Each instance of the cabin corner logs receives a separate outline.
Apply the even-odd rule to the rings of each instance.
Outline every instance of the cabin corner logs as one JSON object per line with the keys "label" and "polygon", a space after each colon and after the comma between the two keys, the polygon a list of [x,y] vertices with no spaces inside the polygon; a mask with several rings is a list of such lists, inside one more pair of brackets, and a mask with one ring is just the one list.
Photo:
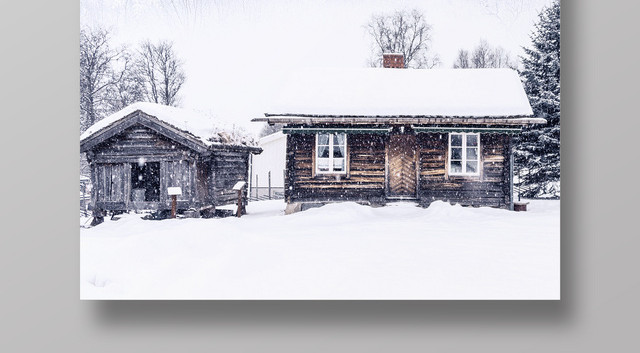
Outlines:
{"label": "cabin corner logs", "polygon": [[436,199],[466,206],[486,206],[509,209],[511,204],[510,156],[511,136],[503,133],[480,133],[480,173],[476,176],[459,176],[449,175],[447,163],[448,157],[448,133],[414,132],[407,126],[400,130],[397,126],[390,134],[348,133],[347,154],[347,175],[315,175],[315,133],[296,133],[287,135],[285,190],[285,199],[288,203],[307,202],[352,201],[380,204],[399,199],[413,199],[425,208]]}
{"label": "cabin corner logs", "polygon": [[90,163],[93,183],[92,202],[97,213],[105,211],[124,211],[140,209],[148,209],[161,211],[171,209],[171,200],[166,191],[168,187],[180,187],[182,192],[177,198],[177,210],[213,208],[217,205],[222,205],[236,202],[238,195],[231,187],[240,180],[247,180],[249,155],[254,149],[235,146],[219,146],[211,149],[204,153],[198,152],[153,130],[146,126],[136,124],[92,147],[87,152],[87,158]]}

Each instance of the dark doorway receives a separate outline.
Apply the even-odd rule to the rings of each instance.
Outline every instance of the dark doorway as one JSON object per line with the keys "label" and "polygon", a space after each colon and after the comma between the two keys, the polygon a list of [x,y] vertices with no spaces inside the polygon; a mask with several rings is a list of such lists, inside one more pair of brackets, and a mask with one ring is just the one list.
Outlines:
{"label": "dark doorway", "polygon": [[[150,162],[148,163],[131,163],[131,177],[132,193],[131,195],[132,201],[159,201],[160,191],[160,162]],[[142,199],[142,195],[144,195],[144,199]]]}

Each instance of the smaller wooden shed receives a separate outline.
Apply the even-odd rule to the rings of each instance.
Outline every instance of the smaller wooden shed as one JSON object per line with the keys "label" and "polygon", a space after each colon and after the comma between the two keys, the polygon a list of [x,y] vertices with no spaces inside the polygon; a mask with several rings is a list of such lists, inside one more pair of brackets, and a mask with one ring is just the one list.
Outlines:
{"label": "smaller wooden shed", "polygon": [[178,210],[212,211],[217,206],[233,203],[237,200],[237,192],[232,190],[235,182],[248,180],[250,154],[259,154],[261,150],[250,136],[222,127],[209,117],[184,109],[144,102],[131,105],[99,121],[84,132],[80,139],[80,151],[85,153],[91,169],[92,194],[91,201],[95,215],[101,216],[107,211],[152,210],[161,211],[171,209],[171,199],[166,191],[170,187],[180,187],[182,192],[177,201]]}

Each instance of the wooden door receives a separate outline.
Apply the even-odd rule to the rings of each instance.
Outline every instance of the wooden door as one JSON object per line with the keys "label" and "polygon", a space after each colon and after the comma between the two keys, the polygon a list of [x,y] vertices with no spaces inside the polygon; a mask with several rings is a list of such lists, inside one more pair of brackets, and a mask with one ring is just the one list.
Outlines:
{"label": "wooden door", "polygon": [[95,174],[94,186],[96,193],[96,201],[105,202],[125,202],[129,184],[127,180],[129,169],[125,168],[125,164],[119,163],[99,163],[95,165],[94,176]]}
{"label": "wooden door", "polygon": [[393,198],[416,198],[416,192],[417,177],[416,166],[416,136],[412,134],[391,134],[387,152],[388,159],[387,188],[387,196]]}

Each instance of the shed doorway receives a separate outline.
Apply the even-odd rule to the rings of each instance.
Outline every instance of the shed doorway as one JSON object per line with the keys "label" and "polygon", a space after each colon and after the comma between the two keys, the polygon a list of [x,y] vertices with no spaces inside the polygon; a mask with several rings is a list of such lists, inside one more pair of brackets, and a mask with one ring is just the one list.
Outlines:
{"label": "shed doorway", "polygon": [[387,186],[387,197],[399,199],[416,199],[417,172],[416,167],[416,136],[413,134],[393,134],[390,135],[387,153],[388,163]]}
{"label": "shed doorway", "polygon": [[131,163],[131,201],[143,201],[158,202],[160,198],[160,162],[146,162],[142,163]]}

